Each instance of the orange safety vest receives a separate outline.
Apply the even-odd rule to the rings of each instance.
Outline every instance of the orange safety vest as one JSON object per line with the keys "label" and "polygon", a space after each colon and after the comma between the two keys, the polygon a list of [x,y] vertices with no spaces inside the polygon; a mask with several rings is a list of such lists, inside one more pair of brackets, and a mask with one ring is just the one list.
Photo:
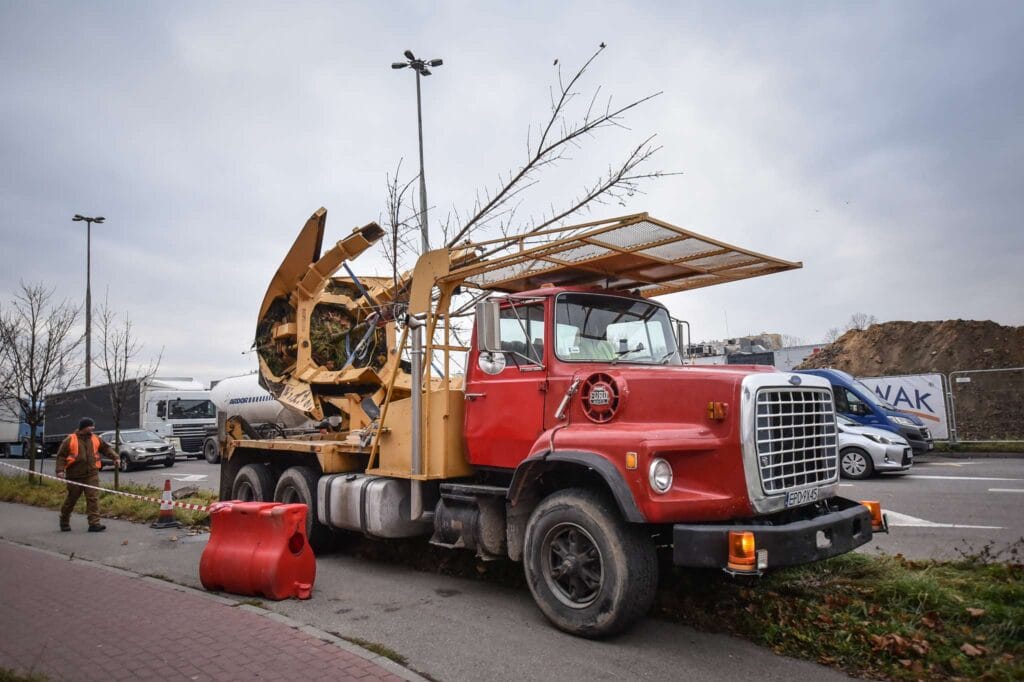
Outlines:
{"label": "orange safety vest", "polygon": [[[69,453],[66,458],[66,468],[68,468],[77,460],[79,453],[79,444],[77,434],[72,434],[69,444]],[[91,437],[94,451],[94,466],[98,469],[103,468],[99,451],[100,447],[100,441],[99,437],[93,434]]]}

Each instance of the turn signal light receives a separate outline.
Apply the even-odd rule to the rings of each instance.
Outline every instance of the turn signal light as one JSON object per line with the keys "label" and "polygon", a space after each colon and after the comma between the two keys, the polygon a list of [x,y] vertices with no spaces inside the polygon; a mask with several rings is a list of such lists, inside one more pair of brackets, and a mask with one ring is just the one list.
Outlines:
{"label": "turn signal light", "polygon": [[638,465],[638,457],[637,452],[630,451],[626,452],[625,459],[625,466],[627,470],[633,470],[637,469]]}
{"label": "turn signal light", "polygon": [[748,531],[729,531],[728,537],[729,553],[727,566],[730,571],[749,573],[757,571],[757,559],[754,534]]}
{"label": "turn signal light", "polygon": [[888,530],[885,523],[882,513],[881,506],[879,501],[861,501],[861,504],[867,507],[871,514],[872,528],[873,532],[885,532]]}
{"label": "turn signal light", "polygon": [[709,402],[707,406],[707,415],[709,419],[716,420],[724,420],[728,413],[728,403],[720,402]]}

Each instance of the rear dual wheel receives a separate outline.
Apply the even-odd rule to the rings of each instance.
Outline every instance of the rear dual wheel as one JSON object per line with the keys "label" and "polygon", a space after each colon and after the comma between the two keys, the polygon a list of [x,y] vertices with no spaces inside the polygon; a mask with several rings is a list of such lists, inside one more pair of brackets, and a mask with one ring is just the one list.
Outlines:
{"label": "rear dual wheel", "polygon": [[649,534],[644,527],[624,521],[615,505],[603,495],[587,489],[567,489],[553,494],[541,502],[531,515],[526,528],[524,552],[524,568],[529,588],[542,612],[556,627],[577,636],[599,638],[619,633],[644,616],[652,605],[657,587],[658,571],[656,552]]}

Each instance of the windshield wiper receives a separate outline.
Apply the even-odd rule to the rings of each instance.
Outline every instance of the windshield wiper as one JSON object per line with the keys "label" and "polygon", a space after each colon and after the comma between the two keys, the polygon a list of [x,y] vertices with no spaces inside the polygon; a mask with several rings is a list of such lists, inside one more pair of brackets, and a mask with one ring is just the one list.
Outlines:
{"label": "windshield wiper", "polygon": [[639,343],[636,348],[617,351],[616,353],[616,357],[609,363],[613,365],[617,363],[627,355],[631,353],[637,352],[645,350],[643,343]]}

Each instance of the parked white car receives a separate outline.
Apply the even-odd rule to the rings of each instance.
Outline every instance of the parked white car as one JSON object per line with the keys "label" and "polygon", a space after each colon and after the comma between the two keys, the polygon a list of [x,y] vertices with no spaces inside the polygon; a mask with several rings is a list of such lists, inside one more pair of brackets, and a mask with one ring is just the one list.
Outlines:
{"label": "parked white car", "polygon": [[908,441],[890,431],[861,425],[841,415],[836,415],[839,433],[838,442],[841,477],[856,479],[865,479],[876,473],[909,470],[913,463],[913,451]]}

